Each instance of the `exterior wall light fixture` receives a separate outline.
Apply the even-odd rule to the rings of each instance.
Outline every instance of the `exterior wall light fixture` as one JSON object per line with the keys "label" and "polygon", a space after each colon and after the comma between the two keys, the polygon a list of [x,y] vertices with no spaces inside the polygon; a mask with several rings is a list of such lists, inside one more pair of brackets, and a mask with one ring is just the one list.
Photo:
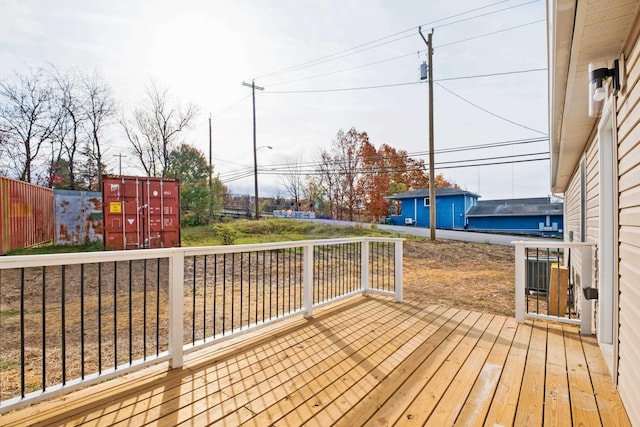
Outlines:
{"label": "exterior wall light fixture", "polygon": [[589,64],[589,117],[599,117],[602,112],[603,102],[607,96],[609,88],[604,82],[611,77],[611,89],[614,96],[616,96],[621,88],[620,77],[620,64],[618,59],[613,61],[613,68],[610,69],[606,67],[600,68],[596,68],[596,64]]}

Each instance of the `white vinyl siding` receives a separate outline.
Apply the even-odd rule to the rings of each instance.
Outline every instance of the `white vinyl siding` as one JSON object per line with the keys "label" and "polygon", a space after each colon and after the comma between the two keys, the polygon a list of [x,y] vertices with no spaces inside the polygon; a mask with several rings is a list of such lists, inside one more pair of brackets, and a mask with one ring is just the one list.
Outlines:
{"label": "white vinyl siding", "polygon": [[599,200],[600,191],[599,186],[599,160],[598,139],[591,142],[586,154],[586,242],[597,242],[599,238],[599,209],[600,205]]}
{"label": "white vinyl siding", "polygon": [[619,313],[618,388],[632,423],[640,425],[640,369],[640,294],[640,221],[640,85],[639,81],[640,69],[640,47],[637,39],[626,61],[626,86],[618,101],[618,175],[619,263],[618,267],[619,281]]}
{"label": "white vinyl siding", "polygon": [[565,193],[564,204],[564,214],[565,240],[570,240],[570,236],[573,235],[573,241],[577,242],[581,242],[581,196],[580,192],[581,186],[581,175],[578,167],[578,171],[573,176]]}

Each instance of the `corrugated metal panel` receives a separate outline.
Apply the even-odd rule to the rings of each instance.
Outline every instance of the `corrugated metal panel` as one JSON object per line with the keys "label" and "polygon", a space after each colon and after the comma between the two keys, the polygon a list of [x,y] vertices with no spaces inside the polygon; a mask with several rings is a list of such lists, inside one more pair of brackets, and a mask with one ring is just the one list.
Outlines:
{"label": "corrugated metal panel", "polygon": [[51,241],[53,240],[53,190],[24,182],[0,177],[0,253],[4,254],[12,250],[24,248]]}
{"label": "corrugated metal panel", "polygon": [[54,190],[55,222],[55,244],[60,245],[77,245],[92,242],[103,242],[103,231],[102,194],[98,192],[77,191],[65,190]]}
{"label": "corrugated metal panel", "polygon": [[632,53],[627,59],[627,79],[626,86],[628,90],[623,92],[623,97],[620,101],[617,119],[619,128],[618,139],[618,169],[619,247],[619,308],[618,389],[633,425],[640,425],[640,386],[640,328],[640,269],[637,264],[640,259],[640,122],[638,102],[640,98],[640,89],[639,76],[640,46],[636,40]]}
{"label": "corrugated metal panel", "polygon": [[147,177],[124,177],[104,176],[103,184],[104,242],[107,249],[130,249],[175,247],[180,246],[180,197],[178,180]]}

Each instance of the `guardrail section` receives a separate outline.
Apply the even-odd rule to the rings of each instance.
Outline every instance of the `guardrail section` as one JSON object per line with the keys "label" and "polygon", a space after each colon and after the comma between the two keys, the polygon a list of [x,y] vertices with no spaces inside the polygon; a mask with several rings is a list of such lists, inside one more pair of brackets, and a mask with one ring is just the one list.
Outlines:
{"label": "guardrail section", "polygon": [[168,361],[172,367],[181,367],[184,354],[294,315],[312,316],[315,307],[357,294],[376,292],[393,295],[397,301],[402,301],[402,239],[355,238],[248,245],[123,251],[93,253],[0,257],[0,413],[76,388],[98,382],[159,362]]}
{"label": "guardrail section", "polygon": [[592,334],[592,303],[585,295],[590,288],[595,274],[592,252],[595,245],[590,243],[571,243],[548,241],[514,241],[515,249],[516,301],[516,320],[522,324],[527,317],[580,325],[582,334]]}

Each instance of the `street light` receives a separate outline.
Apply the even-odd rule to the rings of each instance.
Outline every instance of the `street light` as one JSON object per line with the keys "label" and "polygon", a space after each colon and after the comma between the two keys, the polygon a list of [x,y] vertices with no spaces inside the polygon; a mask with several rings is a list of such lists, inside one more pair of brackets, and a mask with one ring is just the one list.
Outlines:
{"label": "street light", "polygon": [[259,201],[258,180],[257,157],[257,153],[260,149],[265,148],[270,150],[274,147],[266,145],[255,147],[255,138],[254,141],[254,177],[255,199],[255,220],[259,220]]}

